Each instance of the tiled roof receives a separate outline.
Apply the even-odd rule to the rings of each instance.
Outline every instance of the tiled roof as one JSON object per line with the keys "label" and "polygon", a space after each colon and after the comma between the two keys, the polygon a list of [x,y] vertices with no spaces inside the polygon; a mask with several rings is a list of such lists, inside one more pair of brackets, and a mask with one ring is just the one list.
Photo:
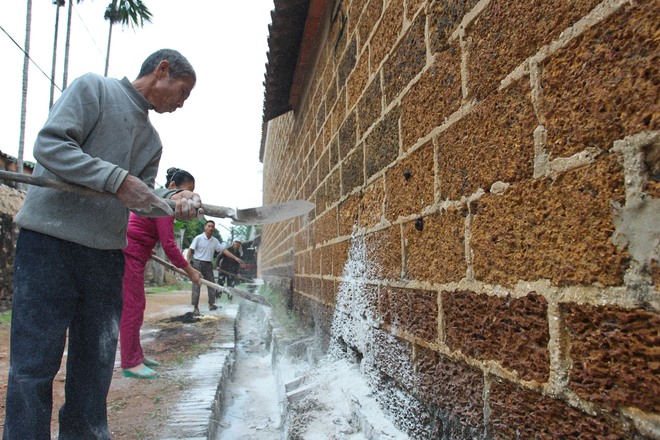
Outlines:
{"label": "tiled roof", "polygon": [[291,91],[309,8],[310,0],[274,0],[275,7],[271,14],[272,23],[269,27],[268,49],[266,69],[264,85],[265,89],[263,116],[264,123],[293,109],[290,99]]}

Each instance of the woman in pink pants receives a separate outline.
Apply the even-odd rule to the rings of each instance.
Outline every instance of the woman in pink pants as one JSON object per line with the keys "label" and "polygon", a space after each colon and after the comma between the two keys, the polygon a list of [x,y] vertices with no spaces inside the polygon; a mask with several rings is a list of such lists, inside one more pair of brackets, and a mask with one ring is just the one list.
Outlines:
{"label": "woman in pink pants", "polygon": [[[120,343],[121,365],[125,377],[148,379],[159,377],[151,367],[158,367],[159,363],[144,356],[140,341],[140,330],[143,322],[146,299],[144,284],[144,275],[146,264],[149,260],[154,247],[159,240],[169,260],[177,267],[182,268],[193,282],[199,284],[202,277],[200,272],[190,266],[175,243],[173,227],[175,217],[146,218],[130,213],[127,234],[128,246],[124,249],[125,263],[125,271],[123,281],[123,306],[120,327]],[[195,186],[194,177],[186,171],[171,167],[167,172],[166,188],[193,191]]]}

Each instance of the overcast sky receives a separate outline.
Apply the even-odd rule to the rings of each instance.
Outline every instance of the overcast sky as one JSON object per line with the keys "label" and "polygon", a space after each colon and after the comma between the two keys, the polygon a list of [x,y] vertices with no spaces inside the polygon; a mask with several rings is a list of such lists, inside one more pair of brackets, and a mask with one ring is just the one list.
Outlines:
{"label": "overcast sky", "polygon": [[[268,29],[273,0],[201,0],[184,2],[171,0],[144,0],[153,15],[153,22],[135,30],[117,25],[113,28],[109,76],[134,80],[144,59],[159,48],[175,48],[190,60],[197,73],[197,84],[183,108],[171,114],[150,113],[152,122],[159,131],[164,148],[156,183],[165,184],[165,170],[173,165],[191,172],[196,178],[196,189],[205,203],[242,208],[262,205],[262,168],[259,157]],[[26,1],[4,1],[0,18],[0,25],[9,35],[0,30],[0,82],[3,86],[3,101],[0,110],[0,152],[14,156],[18,154],[20,124],[23,54],[10,38],[23,47],[25,40]],[[55,7],[50,0],[32,0],[32,31],[30,55],[36,64],[30,64],[29,73],[25,148],[25,160],[33,161],[32,151],[35,138],[47,116],[48,108],[55,18]],[[86,0],[74,5],[68,82],[87,72],[103,74],[109,25],[102,17],[109,0]],[[60,27],[55,82],[61,89],[67,8],[60,8]],[[229,234],[226,230],[219,228],[225,240]],[[61,92],[55,89],[55,99]],[[229,221],[221,221],[226,226],[230,226]]]}

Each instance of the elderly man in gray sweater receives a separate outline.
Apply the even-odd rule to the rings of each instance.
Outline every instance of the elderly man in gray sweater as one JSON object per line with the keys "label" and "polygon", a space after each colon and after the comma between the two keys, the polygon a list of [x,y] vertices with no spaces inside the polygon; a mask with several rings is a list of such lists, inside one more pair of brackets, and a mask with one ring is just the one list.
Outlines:
{"label": "elderly man in gray sweater", "polygon": [[35,175],[71,182],[90,188],[116,194],[116,199],[94,198],[47,188],[31,187],[16,221],[20,228],[15,257],[9,374],[3,440],[49,439],[52,408],[52,384],[61,362],[68,332],[65,402],[59,411],[59,439],[109,439],[106,400],[112,377],[122,303],[123,254],[129,209],[143,216],[172,215],[172,210],[160,197],[176,200],[175,217],[187,220],[200,214],[201,201],[198,195],[188,191],[153,191],[162,148],[159,136],[149,119],[149,111],[172,112],[182,107],[196,83],[196,74],[187,59],[175,50],[162,49],[149,56],[144,62],[136,80],[105,78],[95,74],[87,74],[74,81],[53,107],[35,142],[34,155],[37,161]]}

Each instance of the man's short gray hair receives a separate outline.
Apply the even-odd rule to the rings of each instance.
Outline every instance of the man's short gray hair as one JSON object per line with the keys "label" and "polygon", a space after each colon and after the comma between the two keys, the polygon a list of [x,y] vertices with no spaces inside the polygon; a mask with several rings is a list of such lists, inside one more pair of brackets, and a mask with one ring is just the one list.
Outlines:
{"label": "man's short gray hair", "polygon": [[154,71],[161,61],[167,60],[170,64],[170,76],[173,78],[188,76],[192,77],[196,84],[196,74],[191,64],[182,54],[175,50],[171,49],[160,49],[149,56],[142,64],[138,77],[139,78],[146,76],[154,72]]}

